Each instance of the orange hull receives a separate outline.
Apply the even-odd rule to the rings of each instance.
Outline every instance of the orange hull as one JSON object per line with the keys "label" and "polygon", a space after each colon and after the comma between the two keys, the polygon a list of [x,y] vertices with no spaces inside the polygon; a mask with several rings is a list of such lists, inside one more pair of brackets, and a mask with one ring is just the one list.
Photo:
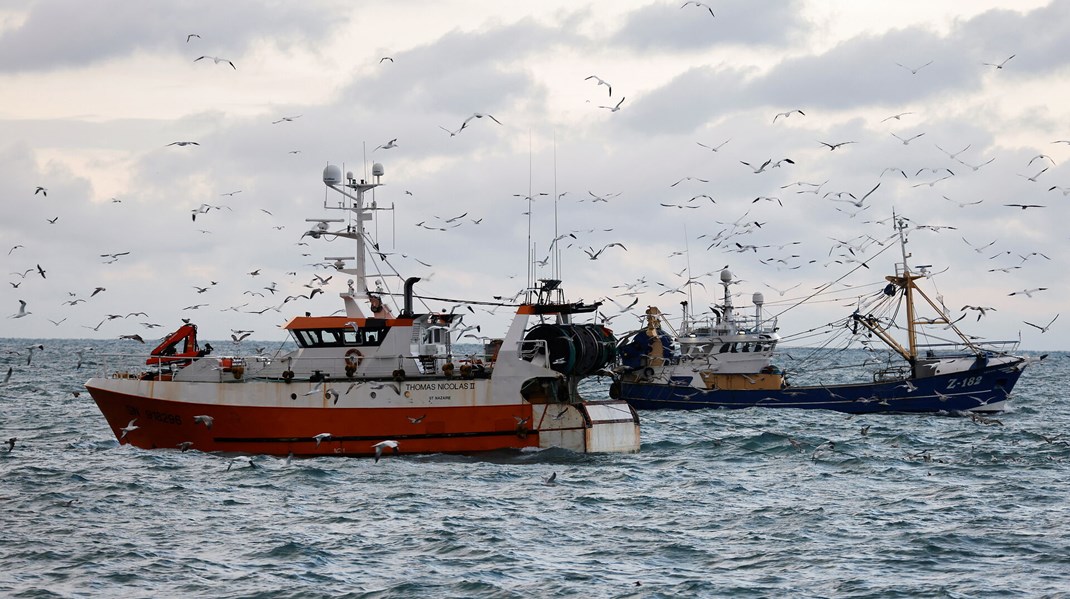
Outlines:
{"label": "orange hull", "polygon": [[[308,456],[323,455],[369,456],[375,453],[371,445],[387,439],[398,440],[400,453],[465,453],[539,446],[539,432],[533,429],[531,404],[413,408],[306,408],[214,405],[209,406],[130,395],[90,387],[90,392],[121,444],[130,444],[144,449],[173,448],[184,442],[192,442],[192,449],[208,452],[235,452],[255,454]],[[214,420],[211,428],[194,421],[194,416],[208,413]],[[124,436],[122,430],[133,419],[137,427]],[[317,443],[313,436],[330,432],[331,438]]]}

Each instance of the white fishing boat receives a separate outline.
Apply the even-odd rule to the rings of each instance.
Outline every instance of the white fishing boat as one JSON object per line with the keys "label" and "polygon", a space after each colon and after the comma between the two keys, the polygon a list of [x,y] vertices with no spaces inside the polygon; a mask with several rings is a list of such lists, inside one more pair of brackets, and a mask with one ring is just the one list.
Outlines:
{"label": "white fishing boat", "polygon": [[120,442],[143,448],[174,448],[276,455],[379,455],[385,448],[396,453],[466,453],[495,450],[558,447],[577,452],[636,452],[640,446],[638,414],[624,400],[588,401],[579,395],[578,383],[615,362],[615,339],[611,331],[599,325],[575,322],[575,317],[594,311],[598,306],[567,302],[557,280],[544,280],[528,287],[505,336],[488,342],[480,355],[457,354],[452,337],[462,315],[413,310],[415,277],[404,281],[403,305],[396,315],[387,304],[388,293],[368,285],[367,264],[373,244],[366,223],[374,217],[374,205],[366,202],[364,194],[382,184],[383,166],[374,164],[372,182],[357,180],[334,165],[324,168],[323,183],[342,197],[324,208],[341,212],[345,218],[310,219],[313,228],[305,234],[315,239],[347,239],[356,242],[354,257],[329,257],[336,272],[352,276],[340,294],[345,316],[297,316],[284,325],[298,348],[273,356],[216,355],[200,344],[194,323],[179,328],[150,353],[141,372],[114,372],[86,381],[86,386]]}

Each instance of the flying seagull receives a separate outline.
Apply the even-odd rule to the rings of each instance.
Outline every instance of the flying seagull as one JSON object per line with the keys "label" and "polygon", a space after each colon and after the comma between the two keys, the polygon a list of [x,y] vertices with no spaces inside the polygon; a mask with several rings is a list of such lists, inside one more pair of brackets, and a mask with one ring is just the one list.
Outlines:
{"label": "flying seagull", "polygon": [[1003,69],[1004,66],[1007,62],[1015,57],[1013,54],[1001,62],[997,64],[993,63],[983,63],[983,65],[988,66],[992,66],[999,70]]}
{"label": "flying seagull", "polygon": [[854,141],[849,141],[832,144],[818,140],[821,144],[828,147],[831,152],[842,146],[853,143],[858,143]]}
{"label": "flying seagull", "polygon": [[726,140],[719,145],[714,147],[715,146],[709,146],[704,144],[700,142],[695,142],[700,146],[704,148],[708,149],[714,152],[716,152],[722,147],[730,141],[731,141],[731,137],[727,140]]}
{"label": "flying seagull", "polygon": [[914,140],[926,134],[923,132],[908,138],[904,138],[899,136],[894,133],[890,134],[895,137],[901,141],[903,145],[907,145]]}
{"label": "flying seagull", "polygon": [[901,120],[901,117],[906,115],[913,114],[912,112],[903,112],[884,118],[879,122],[883,122],[894,119],[897,120]]}
{"label": "flying seagull", "polygon": [[166,145],[169,146],[179,146],[181,147],[189,145],[199,145],[199,143],[194,141],[177,141]]}
{"label": "flying seagull", "polygon": [[912,75],[916,75],[920,70],[930,65],[934,61],[930,60],[930,61],[916,68],[912,68],[897,62],[896,64],[901,67],[911,72]]}
{"label": "flying seagull", "polygon": [[208,56],[201,56],[193,61],[196,62],[206,58],[213,60],[215,64],[225,63],[230,65],[234,69],[236,70],[236,67],[233,62],[227,59],[218,57]]}
{"label": "flying seagull", "polygon": [[21,318],[33,313],[26,310],[26,302],[23,300],[19,300],[20,306],[19,311],[15,314],[8,317],[11,318]]}
{"label": "flying seagull", "polygon": [[285,116],[277,120],[272,122],[272,124],[276,124],[284,122],[291,122],[303,115],[296,115],[294,116],[288,116],[290,117]]}
{"label": "flying seagull", "polygon": [[319,447],[322,441],[329,440],[332,436],[332,434],[328,432],[324,432],[313,436],[317,447]]}
{"label": "flying seagull", "polygon": [[775,123],[778,118],[782,116],[786,118],[790,117],[793,113],[797,113],[801,115],[805,116],[805,113],[801,110],[795,109],[789,111],[777,113],[774,117],[773,122]]}
{"label": "flying seagull", "polygon": [[621,105],[625,99],[623,96],[618,103],[614,106],[610,107],[611,106],[599,106],[600,108],[604,108],[609,110],[612,112],[616,112],[620,110]]}
{"label": "flying seagull", "polygon": [[214,423],[214,417],[207,415],[195,415],[192,422],[204,424],[207,429],[211,429]]}
{"label": "flying seagull", "polygon": [[39,193],[47,197],[47,188],[41,186],[37,186],[35,190],[34,195],[36,195]]}
{"label": "flying seagull", "polygon": [[134,424],[138,418],[134,418],[129,422],[127,426],[120,429],[123,434],[119,437],[121,442],[127,435],[140,427]]}
{"label": "flying seagull", "polygon": [[700,8],[704,8],[709,11],[710,15],[716,17],[711,7],[704,3],[693,0],[689,0],[682,5],[681,9],[689,5],[694,5]]}
{"label": "flying seagull", "polygon": [[489,114],[476,112],[464,120],[463,124],[462,122],[461,130],[467,125],[469,121],[476,118],[481,119],[485,117],[489,118],[499,125],[503,124],[493,116]]}
{"label": "flying seagull", "polygon": [[370,446],[375,449],[375,462],[378,462],[383,452],[384,448],[390,448],[396,456],[400,454],[398,441],[392,440],[385,440]]}
{"label": "flying seagull", "polygon": [[1043,288],[1024,289],[1026,290],[1017,291],[1009,293],[1008,295],[1011,296],[1022,294],[1026,295],[1026,296],[1031,298],[1034,293],[1041,291],[1047,290],[1047,288]]}
{"label": "flying seagull", "polygon": [[373,150],[373,152],[379,149],[391,149],[397,147],[396,140],[397,142],[397,138],[394,138],[384,144],[382,144]]}
{"label": "flying seagull", "polygon": [[608,94],[611,98],[612,94],[612,85],[608,82],[595,75],[592,75],[585,78],[585,80],[595,79],[598,85],[603,85],[607,86],[609,92]]}
{"label": "flying seagull", "polygon": [[1047,332],[1056,319],[1058,318],[1059,314],[1055,314],[1057,315],[1046,325],[1042,327],[1032,323],[1023,320],[1023,323],[1038,329],[1042,334]]}

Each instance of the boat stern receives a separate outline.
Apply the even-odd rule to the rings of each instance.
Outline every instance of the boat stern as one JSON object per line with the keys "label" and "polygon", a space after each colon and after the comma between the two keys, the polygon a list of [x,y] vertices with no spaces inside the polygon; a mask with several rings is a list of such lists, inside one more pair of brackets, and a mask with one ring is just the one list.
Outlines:
{"label": "boat stern", "polygon": [[557,447],[581,453],[637,453],[641,444],[639,418],[637,412],[626,401],[587,401],[563,406],[548,404],[543,407],[543,421],[553,424],[539,430],[539,444],[541,448]]}

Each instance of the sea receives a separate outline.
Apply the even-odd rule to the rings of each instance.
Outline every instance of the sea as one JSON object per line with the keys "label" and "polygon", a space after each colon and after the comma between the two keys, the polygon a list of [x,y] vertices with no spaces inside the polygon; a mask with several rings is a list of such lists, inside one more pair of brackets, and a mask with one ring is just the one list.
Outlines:
{"label": "sea", "polygon": [[[253,458],[254,467],[229,455],[121,447],[82,384],[106,366],[102,354],[131,352],[130,341],[0,339],[0,378],[11,366],[12,378],[0,388],[0,441],[17,437],[13,450],[0,445],[0,597],[244,598],[513,597],[1070,597],[1070,415],[1066,404],[1070,354],[1055,351],[1029,366],[1013,391],[1011,409],[984,422],[953,414],[853,416],[825,411],[761,409],[642,413],[642,447],[637,454],[584,455],[556,449],[465,455],[293,459]],[[589,399],[608,397],[608,380],[591,379],[581,388]],[[41,344],[28,366],[26,347]]]}

